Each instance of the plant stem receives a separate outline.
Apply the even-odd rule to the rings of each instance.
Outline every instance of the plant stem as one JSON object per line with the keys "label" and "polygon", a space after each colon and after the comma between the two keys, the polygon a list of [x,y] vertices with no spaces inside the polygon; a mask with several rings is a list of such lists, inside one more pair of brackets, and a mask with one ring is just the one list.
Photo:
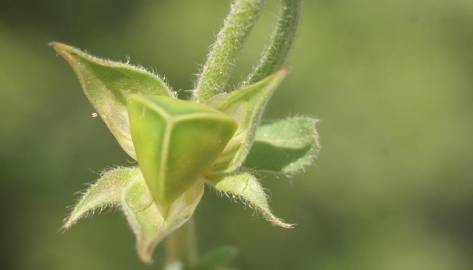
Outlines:
{"label": "plant stem", "polygon": [[257,19],[264,2],[264,0],[234,0],[229,14],[226,18],[223,26],[217,36],[216,40],[209,53],[205,64],[199,77],[196,88],[194,92],[194,100],[200,101],[204,101],[225,90],[236,60],[237,55]]}
{"label": "plant stem", "polygon": [[196,265],[197,259],[197,242],[195,230],[195,226],[193,216],[185,224],[169,236],[166,242],[166,259],[165,268],[166,270],[187,269]]}
{"label": "plant stem", "polygon": [[291,49],[295,37],[300,15],[300,4],[301,0],[281,0],[281,6],[277,24],[271,36],[270,41],[263,52],[259,62],[255,67],[243,85],[254,83],[263,79],[276,71],[283,66]]}

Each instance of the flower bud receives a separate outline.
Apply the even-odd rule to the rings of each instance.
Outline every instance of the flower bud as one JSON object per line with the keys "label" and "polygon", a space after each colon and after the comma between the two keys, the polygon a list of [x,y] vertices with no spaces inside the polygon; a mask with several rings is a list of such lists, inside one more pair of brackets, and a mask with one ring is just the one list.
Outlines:
{"label": "flower bud", "polygon": [[133,144],[135,146],[138,163],[153,197],[159,204],[165,207],[169,205],[184,192],[208,170],[217,158],[233,135],[237,128],[237,124],[235,120],[225,114],[205,105],[193,102],[174,99],[169,97],[155,96],[131,95],[127,103]]}

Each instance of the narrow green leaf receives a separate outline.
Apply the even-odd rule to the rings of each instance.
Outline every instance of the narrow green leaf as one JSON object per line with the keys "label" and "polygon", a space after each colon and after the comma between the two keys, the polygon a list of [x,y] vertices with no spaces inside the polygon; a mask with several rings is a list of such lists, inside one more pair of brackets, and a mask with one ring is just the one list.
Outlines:
{"label": "narrow green leaf", "polygon": [[202,196],[204,190],[204,186],[202,182],[197,182],[181,196],[171,204],[167,215],[164,215],[160,207],[154,200],[143,178],[141,177],[130,183],[122,195],[122,209],[136,237],[138,254],[141,260],[146,263],[152,263],[152,255],[154,250],[158,243],[168,235],[188,221],[192,215]]}
{"label": "narrow green leaf", "polygon": [[132,182],[131,182],[123,194],[122,199],[122,209],[127,219],[130,226],[136,237],[138,254],[141,260],[146,263],[152,263],[152,252],[159,241],[164,237],[161,233],[164,227],[164,219],[158,207],[154,202],[142,178]]}
{"label": "narrow green leaf", "polygon": [[107,207],[118,206],[121,199],[121,193],[128,183],[141,174],[138,168],[130,168],[120,167],[109,170],[103,173],[96,183],[89,187],[75,206],[65,222],[64,226],[65,230],[69,228],[73,225],[80,219],[84,217],[88,214],[98,210],[99,211]]}
{"label": "narrow green leaf", "polygon": [[244,172],[243,172],[225,176],[216,181],[212,181],[216,190],[222,192],[232,198],[239,199],[258,211],[263,217],[274,225],[284,228],[292,228],[293,225],[284,222],[272,213],[269,206],[267,196],[265,193],[263,188],[257,179],[249,173]]}
{"label": "narrow green leaf", "polygon": [[261,126],[257,131],[254,144],[245,162],[244,166],[253,170],[259,170],[276,172],[291,175],[302,171],[308,166],[312,165],[320,149],[316,127],[317,120],[309,117],[294,117]]}
{"label": "narrow green leaf", "polygon": [[225,89],[236,61],[236,58],[247,37],[254,25],[259,15],[264,2],[263,0],[233,0],[230,12],[225,20],[224,25],[218,34],[215,43],[213,44],[198,80],[194,95],[194,99],[201,101],[205,101],[217,94],[222,93]]}
{"label": "narrow green leaf", "polygon": [[54,42],[50,44],[70,65],[76,74],[87,97],[102,118],[125,152],[135,159],[135,151],[131,140],[128,116],[126,108],[126,97],[130,94],[137,93],[151,95],[173,96],[173,94],[162,80],[155,75],[141,68],[135,67],[128,64],[103,60],[87,54],[76,48],[63,44]]}
{"label": "narrow green leaf", "polygon": [[264,50],[259,62],[255,67],[245,83],[247,84],[256,82],[271,74],[282,67],[291,49],[295,36],[299,20],[300,10],[300,4],[301,0],[280,0],[281,4],[280,15],[279,13],[277,24],[271,36],[270,42]]}
{"label": "narrow green leaf", "polygon": [[222,168],[228,172],[234,171],[240,167],[244,161],[250,149],[253,142],[256,129],[258,126],[267,103],[275,90],[288,72],[284,69],[279,71],[259,82],[227,94],[217,96],[209,101],[208,104],[231,116],[237,120],[238,124],[238,129],[216,164],[214,170],[221,170]]}
{"label": "narrow green leaf", "polygon": [[204,175],[225,147],[237,128],[237,123],[230,117],[221,112],[203,104],[166,97],[133,95],[129,99],[128,104],[133,143],[136,149],[138,162],[153,196],[161,205],[165,206],[170,204],[201,177]]}

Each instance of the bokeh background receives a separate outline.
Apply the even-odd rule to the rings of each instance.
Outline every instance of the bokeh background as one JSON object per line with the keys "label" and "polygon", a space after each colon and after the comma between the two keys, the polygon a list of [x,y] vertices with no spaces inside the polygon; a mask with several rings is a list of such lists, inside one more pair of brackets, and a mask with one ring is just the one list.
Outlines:
{"label": "bokeh background", "polygon": [[[292,115],[311,115],[321,119],[319,127],[323,149],[316,165],[305,174],[289,179],[263,179],[264,186],[271,190],[272,206],[276,214],[299,226],[287,232],[271,226],[250,210],[219,197],[209,189],[196,213],[200,250],[204,252],[222,244],[235,245],[240,251],[234,265],[243,270],[350,270],[450,270],[473,269],[473,0],[305,0],[298,38],[289,63],[290,75],[273,98],[265,117],[271,119]],[[157,264],[151,267],[141,265],[135,253],[133,236],[121,214],[112,212],[85,220],[67,233],[60,232],[61,222],[80,191],[93,182],[102,169],[115,165],[131,164],[100,119],[91,117],[92,110],[70,68],[46,44],[53,40],[66,42],[102,57],[139,64],[163,74],[176,89],[190,89],[211,43],[227,12],[230,1],[212,0],[186,1],[74,0],[0,0],[0,268],[7,270],[100,270],[157,269],[164,253],[161,246],[156,253]],[[234,81],[243,78],[259,54],[277,13],[277,0],[268,0],[268,6],[242,54]]]}

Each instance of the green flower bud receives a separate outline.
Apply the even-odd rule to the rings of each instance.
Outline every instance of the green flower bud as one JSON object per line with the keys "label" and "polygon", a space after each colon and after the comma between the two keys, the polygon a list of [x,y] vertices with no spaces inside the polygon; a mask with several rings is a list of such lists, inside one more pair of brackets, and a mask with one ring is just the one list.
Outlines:
{"label": "green flower bud", "polygon": [[235,120],[229,116],[208,106],[194,102],[179,100],[170,97],[156,96],[130,95],[127,103],[131,130],[132,140],[135,147],[138,162],[152,196],[159,204],[165,208],[177,198],[208,171],[235,132],[238,126]]}

